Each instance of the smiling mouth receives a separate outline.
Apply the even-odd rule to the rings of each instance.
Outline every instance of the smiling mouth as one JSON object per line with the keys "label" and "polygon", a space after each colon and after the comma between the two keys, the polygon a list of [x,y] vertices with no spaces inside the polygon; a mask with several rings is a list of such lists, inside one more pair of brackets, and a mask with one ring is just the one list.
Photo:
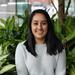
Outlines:
{"label": "smiling mouth", "polygon": [[43,30],[37,30],[34,32],[37,32],[39,34],[43,34]]}
{"label": "smiling mouth", "polygon": [[42,31],[39,30],[35,32],[41,33],[44,31],[40,30]]}
{"label": "smiling mouth", "polygon": [[40,35],[42,35],[44,33],[42,32],[36,32]]}

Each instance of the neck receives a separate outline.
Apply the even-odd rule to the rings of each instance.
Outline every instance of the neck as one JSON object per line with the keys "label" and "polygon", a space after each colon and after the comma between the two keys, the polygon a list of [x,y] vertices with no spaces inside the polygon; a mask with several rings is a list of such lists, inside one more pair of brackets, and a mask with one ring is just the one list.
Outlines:
{"label": "neck", "polygon": [[44,44],[45,43],[45,39],[35,39],[37,45],[38,44]]}

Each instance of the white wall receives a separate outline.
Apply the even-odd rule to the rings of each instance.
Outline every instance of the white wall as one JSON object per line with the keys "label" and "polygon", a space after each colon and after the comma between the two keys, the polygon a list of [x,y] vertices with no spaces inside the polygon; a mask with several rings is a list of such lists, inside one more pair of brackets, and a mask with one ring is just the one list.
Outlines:
{"label": "white wall", "polygon": [[[15,0],[4,0],[2,1],[2,0],[0,0],[0,18],[6,18],[13,15],[15,15],[15,12],[16,12],[16,5],[14,4],[15,3]],[[11,4],[12,2],[14,2],[13,4]],[[10,3],[11,2],[11,3]]]}

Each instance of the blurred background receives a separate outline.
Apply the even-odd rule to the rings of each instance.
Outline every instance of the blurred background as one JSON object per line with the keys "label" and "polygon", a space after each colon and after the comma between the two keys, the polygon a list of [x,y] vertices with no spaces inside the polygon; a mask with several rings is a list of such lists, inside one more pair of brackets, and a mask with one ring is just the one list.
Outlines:
{"label": "blurred background", "polygon": [[[34,10],[37,6],[38,4],[39,7],[37,8],[43,7],[47,8],[47,11],[51,12],[49,13],[55,13],[55,9],[54,9],[52,4],[51,4],[50,0],[0,0],[0,18],[6,18],[10,16],[18,14],[23,15],[26,8],[30,8],[30,11]],[[75,16],[75,0],[71,0],[71,3],[68,11],[69,13],[68,14],[72,16]],[[53,0],[54,3],[58,11],[58,0]],[[66,10],[67,6],[69,0],[65,0],[65,8]],[[52,15],[53,14],[51,14],[51,15]]]}
{"label": "blurred background", "polygon": [[57,36],[60,40],[64,46],[64,47],[66,51],[66,75],[75,75],[75,0],[0,0],[0,75],[17,75],[15,63],[15,55],[16,47],[18,43],[27,39],[28,33],[28,20],[30,15],[34,10],[38,9],[42,9],[47,11],[54,25],[54,29]]}

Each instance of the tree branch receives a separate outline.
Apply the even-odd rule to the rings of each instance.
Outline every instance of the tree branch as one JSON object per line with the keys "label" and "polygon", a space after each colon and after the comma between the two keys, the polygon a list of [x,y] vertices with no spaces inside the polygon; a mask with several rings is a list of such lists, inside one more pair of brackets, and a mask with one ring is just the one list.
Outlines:
{"label": "tree branch", "polygon": [[51,2],[54,7],[56,11],[57,14],[58,12],[58,11],[54,3],[53,4],[53,0],[51,0]]}
{"label": "tree branch", "polygon": [[69,0],[68,4],[66,9],[65,16],[67,16],[68,12],[71,2],[71,0]]}

